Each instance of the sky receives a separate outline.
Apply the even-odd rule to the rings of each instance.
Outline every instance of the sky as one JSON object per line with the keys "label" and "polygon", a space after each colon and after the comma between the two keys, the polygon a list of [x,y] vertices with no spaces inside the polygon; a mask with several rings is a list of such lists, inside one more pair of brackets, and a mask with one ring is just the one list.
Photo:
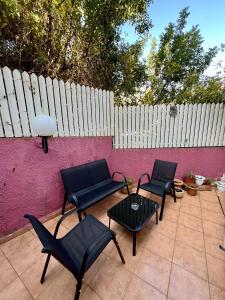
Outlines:
{"label": "sky", "polygon": [[[209,47],[220,46],[221,43],[225,43],[225,0],[154,0],[154,2],[148,9],[149,14],[153,24],[153,27],[150,32],[151,36],[158,39],[160,34],[162,33],[169,22],[175,22],[179,15],[179,11],[183,8],[187,6],[189,7],[190,14],[188,18],[187,29],[191,28],[194,25],[199,25],[201,34],[204,40],[203,46],[206,51]],[[122,36],[130,43],[134,42],[137,38],[134,30],[131,25],[126,24],[122,30]],[[223,61],[225,67],[225,53],[217,55],[211,67],[211,72],[214,64],[218,61]],[[144,59],[146,57],[149,51],[150,44],[147,42],[143,55]]]}

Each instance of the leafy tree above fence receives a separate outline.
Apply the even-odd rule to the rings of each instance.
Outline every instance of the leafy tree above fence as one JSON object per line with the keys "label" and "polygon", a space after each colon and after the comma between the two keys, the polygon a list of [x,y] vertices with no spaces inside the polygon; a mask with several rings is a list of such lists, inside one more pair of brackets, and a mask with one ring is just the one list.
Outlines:
{"label": "leafy tree above fence", "polygon": [[[2,67],[7,66],[12,69],[16,68],[22,71],[33,72],[39,75],[55,77],[65,80],[71,80],[77,83],[103,89],[132,93],[135,87],[143,83],[145,79],[145,65],[139,61],[143,43],[141,39],[151,26],[151,21],[148,15],[147,7],[153,0],[112,0],[108,1],[94,0],[73,1],[69,0],[41,0],[37,1],[29,0],[0,0],[0,63]],[[120,27],[126,22],[130,22],[135,28],[140,40],[132,45],[125,44],[120,35]]]}

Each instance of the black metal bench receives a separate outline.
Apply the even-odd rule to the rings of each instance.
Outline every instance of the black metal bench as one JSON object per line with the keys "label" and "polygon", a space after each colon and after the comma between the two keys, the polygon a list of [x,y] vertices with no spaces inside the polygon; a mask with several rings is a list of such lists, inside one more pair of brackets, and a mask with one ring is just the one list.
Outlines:
{"label": "black metal bench", "polygon": [[[65,193],[64,197],[64,201],[62,210],[62,214],[64,214],[66,202],[68,201],[76,206],[80,222],[81,220],[81,212],[85,213],[85,209],[86,209],[110,195],[124,187],[127,187],[128,193],[129,193],[127,182],[125,176],[120,172],[115,172],[110,176],[109,168],[105,159],[103,159],[81,165],[61,170],[60,172],[62,177]],[[117,181],[113,179],[116,173],[123,177],[124,181]]]}

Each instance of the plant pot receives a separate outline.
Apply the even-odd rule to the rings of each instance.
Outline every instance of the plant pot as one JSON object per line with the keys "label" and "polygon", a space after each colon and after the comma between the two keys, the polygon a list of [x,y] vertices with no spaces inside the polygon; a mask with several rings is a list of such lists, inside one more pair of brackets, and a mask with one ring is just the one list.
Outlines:
{"label": "plant pot", "polygon": [[180,188],[176,188],[175,186],[175,190],[176,198],[182,198],[184,194],[184,190]]}
{"label": "plant pot", "polygon": [[[120,189],[121,193],[126,194],[128,194],[127,189],[125,186],[123,189],[122,187],[121,191]],[[129,193],[133,192],[132,191],[132,189],[133,185],[128,185]]]}
{"label": "plant pot", "polygon": [[184,183],[187,184],[194,184],[195,182],[195,178],[184,177],[183,180]]}
{"label": "plant pot", "polygon": [[204,182],[205,181],[205,177],[200,175],[195,175],[195,183],[199,186],[201,186]]}
{"label": "plant pot", "polygon": [[178,187],[176,188],[181,188],[183,184],[183,181],[179,179],[174,179],[174,184],[175,188]]}
{"label": "plant pot", "polygon": [[216,184],[218,191],[223,192],[225,192],[225,182],[221,181],[217,181]]}
{"label": "plant pot", "polygon": [[187,185],[186,188],[187,193],[192,196],[196,196],[197,194],[197,185],[193,184],[189,184],[191,185]]}

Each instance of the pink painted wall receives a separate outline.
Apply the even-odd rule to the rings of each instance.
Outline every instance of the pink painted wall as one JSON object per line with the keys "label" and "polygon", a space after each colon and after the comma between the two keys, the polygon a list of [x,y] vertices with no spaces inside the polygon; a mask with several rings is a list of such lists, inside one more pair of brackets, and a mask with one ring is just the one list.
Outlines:
{"label": "pink painted wall", "polygon": [[225,148],[182,148],[168,149],[169,148],[152,149],[112,150],[112,137],[105,137],[99,138],[93,137],[73,138],[70,137],[66,138],[58,138],[50,139],[49,144],[49,154],[44,154],[40,147],[40,138],[0,139],[0,235],[2,236],[12,232],[22,227],[26,222],[23,216],[26,213],[31,213],[39,217],[54,211],[62,206],[63,196],[63,188],[59,172],[60,169],[103,158],[107,159],[111,172],[118,170],[121,171],[137,180],[141,173],[151,170],[155,159],[160,159],[178,162],[177,174],[176,177],[181,177],[185,172],[190,171],[212,177],[220,177],[225,170]]}
{"label": "pink painted wall", "polygon": [[27,222],[23,217],[25,213],[31,213],[39,217],[45,215],[62,207],[63,197],[63,188],[59,171],[61,168],[65,168],[98,159],[105,158],[110,162],[110,156],[112,149],[112,142],[110,137],[106,138],[98,138],[85,137],[81,138],[56,138],[49,140],[49,151],[46,155],[40,148],[40,138],[24,138],[0,139],[0,232],[0,236],[10,233],[20,228]]}
{"label": "pink painted wall", "polygon": [[195,174],[216,178],[222,176],[223,173],[225,173],[225,147],[214,147],[210,148],[169,148],[147,149],[138,149],[114,150],[111,157],[112,163],[114,169],[119,169],[126,174],[132,176],[137,183],[140,174],[147,172],[151,173],[154,163],[155,159],[165,160],[178,163],[176,174],[176,178],[181,178],[186,172],[191,171]]}

